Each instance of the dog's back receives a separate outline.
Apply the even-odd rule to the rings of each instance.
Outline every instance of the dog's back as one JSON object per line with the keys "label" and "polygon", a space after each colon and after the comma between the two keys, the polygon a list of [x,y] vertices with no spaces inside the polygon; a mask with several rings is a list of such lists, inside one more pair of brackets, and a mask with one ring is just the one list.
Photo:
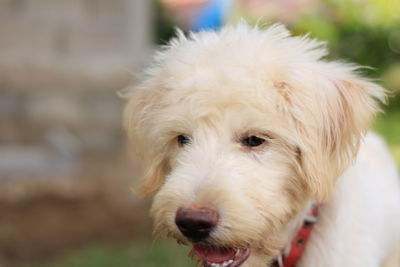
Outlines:
{"label": "dog's back", "polygon": [[397,255],[400,248],[400,187],[398,171],[384,142],[377,134],[369,133],[362,144],[356,161],[339,179],[332,201],[322,207],[321,217],[314,232],[308,248],[299,266],[315,267],[320,266],[369,266],[373,267],[380,266],[380,262],[387,261],[385,267],[399,267],[400,263]]}
{"label": "dog's back", "polygon": [[[394,251],[389,255],[384,255],[387,260],[383,267],[400,267],[400,181],[397,168],[393,159],[388,151],[387,147],[382,138],[381,138],[375,134],[369,133],[365,139],[365,144],[361,147],[359,159],[361,161],[371,169],[370,178],[375,180],[377,187],[376,189],[370,188],[375,192],[374,196],[378,198],[376,202],[380,202],[381,199],[386,200],[381,203],[378,216],[382,216],[382,235],[380,236],[383,245],[385,242],[388,246],[387,251]],[[360,171],[363,172],[363,176],[367,176],[367,170],[363,170],[364,166],[360,164]],[[371,231],[375,231],[379,233],[377,229],[371,228]],[[366,212],[368,212],[368,207],[366,207]]]}

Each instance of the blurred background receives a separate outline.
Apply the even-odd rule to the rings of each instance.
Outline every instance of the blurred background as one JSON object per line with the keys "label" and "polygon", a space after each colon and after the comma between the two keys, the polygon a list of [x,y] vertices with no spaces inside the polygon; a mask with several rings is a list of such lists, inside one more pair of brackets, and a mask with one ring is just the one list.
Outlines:
{"label": "blurred background", "polygon": [[296,34],[307,34],[328,41],[332,59],[340,58],[373,68],[365,70],[365,74],[385,86],[391,94],[390,104],[384,108],[385,114],[379,117],[374,128],[385,137],[400,167],[400,1],[394,0],[157,0],[0,0],[0,267],[16,266],[35,267],[63,266],[74,267],[113,267],[192,266],[187,258],[187,249],[167,240],[152,241],[150,220],[148,216],[148,201],[138,198],[132,191],[136,169],[134,162],[130,159],[129,146],[121,127],[121,112],[124,101],[117,96],[117,91],[135,82],[138,73],[148,62],[157,45],[165,44],[174,34],[175,26],[187,31],[217,29],[227,23],[233,23],[244,17],[250,24],[278,22],[284,23]]}

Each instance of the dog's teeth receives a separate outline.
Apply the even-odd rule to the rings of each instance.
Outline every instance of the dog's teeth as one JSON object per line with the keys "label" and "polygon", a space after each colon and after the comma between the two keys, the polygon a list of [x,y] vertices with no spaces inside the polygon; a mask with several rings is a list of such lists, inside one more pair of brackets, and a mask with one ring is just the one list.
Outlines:
{"label": "dog's teeth", "polygon": [[207,264],[213,267],[226,267],[233,263],[234,261],[232,258],[231,260],[225,261],[222,263],[217,263],[207,262]]}
{"label": "dog's teeth", "polygon": [[233,260],[230,260],[223,262],[222,266],[225,267],[233,263]]}

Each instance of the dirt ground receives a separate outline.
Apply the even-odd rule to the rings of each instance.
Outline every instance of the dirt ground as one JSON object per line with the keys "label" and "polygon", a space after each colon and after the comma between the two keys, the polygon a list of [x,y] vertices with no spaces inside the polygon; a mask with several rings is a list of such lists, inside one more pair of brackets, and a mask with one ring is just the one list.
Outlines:
{"label": "dirt ground", "polygon": [[17,179],[2,179],[0,187],[0,265],[12,266],[46,260],[93,242],[97,243],[106,242],[123,242],[149,237],[151,225],[148,215],[148,203],[134,196],[132,192],[133,171],[131,162],[122,152],[105,157],[86,156],[80,172],[75,177],[60,179],[49,178],[31,179],[29,177]]}

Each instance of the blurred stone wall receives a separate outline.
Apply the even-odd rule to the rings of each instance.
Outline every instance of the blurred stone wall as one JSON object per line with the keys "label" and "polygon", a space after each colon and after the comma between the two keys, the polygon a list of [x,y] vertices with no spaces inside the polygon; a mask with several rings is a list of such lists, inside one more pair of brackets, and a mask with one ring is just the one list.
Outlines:
{"label": "blurred stone wall", "polygon": [[63,87],[72,88],[80,87],[85,82],[91,85],[105,87],[104,82],[109,83],[118,78],[124,70],[132,70],[144,61],[149,45],[150,26],[149,5],[151,1],[141,0],[26,0],[0,0],[0,78],[2,84],[10,84],[21,89],[36,87],[51,89]]}
{"label": "blurred stone wall", "polygon": [[80,148],[94,151],[113,149],[121,139],[120,132],[120,114],[123,101],[117,97],[117,91],[131,82],[133,77],[131,73],[139,69],[146,60],[151,48],[152,29],[151,0],[0,0],[0,144],[21,144],[41,142],[54,132],[68,131],[77,137],[77,143]]}
{"label": "blurred stone wall", "polygon": [[66,249],[71,249],[101,239],[107,240],[112,239],[131,240],[137,237],[144,227],[149,225],[146,214],[139,216],[144,204],[133,196],[131,186],[135,170],[126,155],[125,135],[121,131],[121,112],[124,101],[117,96],[117,91],[135,81],[132,73],[139,70],[146,61],[152,46],[152,0],[0,0],[0,214],[0,266],[9,266],[20,261],[29,262],[61,253]]}

